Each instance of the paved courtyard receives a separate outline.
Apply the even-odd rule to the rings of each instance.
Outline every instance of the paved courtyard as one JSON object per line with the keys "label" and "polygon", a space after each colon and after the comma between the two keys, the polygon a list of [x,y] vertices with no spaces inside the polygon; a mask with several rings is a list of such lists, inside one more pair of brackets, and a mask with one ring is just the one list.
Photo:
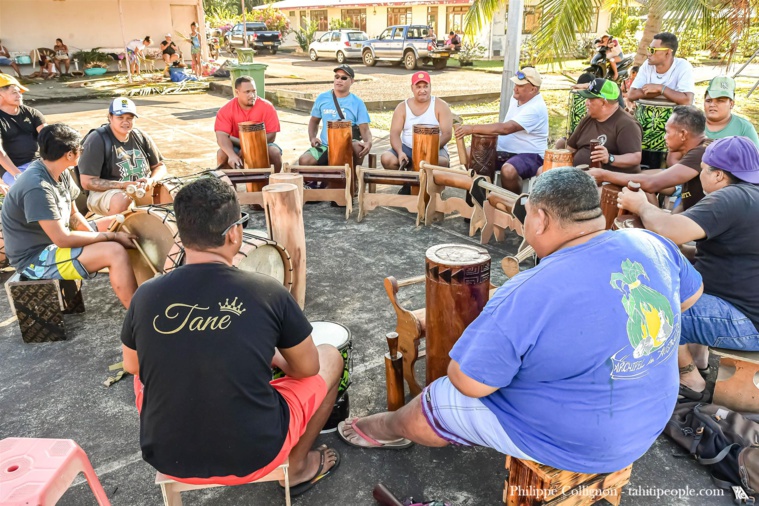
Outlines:
{"label": "paved courtyard", "polygon": [[[102,383],[109,375],[108,366],[120,360],[119,330],[124,313],[104,275],[84,287],[86,314],[66,317],[69,340],[55,343],[24,344],[5,298],[0,298],[0,437],[34,437],[73,438],[85,449],[114,505],[144,506],[161,504],[160,490],[153,482],[155,471],[140,458],[138,423],[130,376],[107,389]],[[353,341],[352,385],[349,391],[351,414],[360,416],[382,410],[385,404],[383,358],[385,333],[394,329],[396,320],[381,283],[386,276],[409,277],[424,273],[424,251],[440,243],[478,244],[478,237],[468,238],[464,221],[454,217],[431,227],[416,227],[413,214],[380,207],[359,224],[355,220],[356,210],[350,220],[345,222],[343,209],[320,203],[307,205],[304,210],[307,244],[307,280],[306,315],[312,320],[332,320],[350,328]],[[336,447],[342,454],[341,469],[292,504],[299,506],[372,505],[371,488],[383,481],[397,496],[446,500],[457,506],[500,505],[504,481],[504,456],[486,448],[430,449],[418,446],[399,452],[356,449],[343,444],[334,434],[321,436],[319,441]],[[151,133],[174,171],[188,173],[215,166],[216,145],[211,131],[215,112],[226,100],[212,94],[138,99],[139,127]],[[693,461],[672,456],[683,452],[663,436],[636,464],[622,504],[632,506],[686,505],[692,506],[733,504],[730,497],[718,497],[706,471]],[[266,505],[285,504],[276,484],[267,484],[220,488],[184,493],[186,505]],[[106,120],[107,99],[39,106],[50,122],[65,121],[84,133]],[[282,130],[276,141],[284,148],[286,161],[295,159],[307,146],[305,114],[281,111]],[[511,234],[504,243],[487,245],[493,264],[493,283],[499,285],[507,281],[499,266],[502,257],[515,252],[520,239]],[[81,476],[62,498],[61,506],[96,504]],[[418,286],[401,290],[401,302],[414,310],[424,306],[423,288]],[[250,228],[266,229],[262,213],[254,213]],[[385,132],[376,132],[375,153],[386,148]],[[562,416],[559,411],[545,417]]]}

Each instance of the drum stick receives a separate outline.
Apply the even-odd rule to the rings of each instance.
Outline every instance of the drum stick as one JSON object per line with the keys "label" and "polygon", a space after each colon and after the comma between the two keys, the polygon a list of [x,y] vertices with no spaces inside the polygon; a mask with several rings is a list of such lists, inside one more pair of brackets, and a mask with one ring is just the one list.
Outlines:
{"label": "drum stick", "polygon": [[503,188],[488,182],[482,180],[478,182],[478,186],[483,189],[485,189],[504,197],[512,201],[516,201],[518,198],[520,196],[512,192]]}
{"label": "drum stick", "polygon": [[[639,191],[641,187],[640,183],[629,181],[627,185],[627,187],[630,191],[637,192]],[[619,217],[625,214],[629,214],[624,209],[620,207],[618,213],[617,217]]]}
{"label": "drum stick", "polygon": [[374,487],[373,492],[373,498],[382,506],[403,506],[403,503],[398,500],[381,482]]}
{"label": "drum stick", "polygon": [[119,226],[119,225],[123,224],[125,219],[123,214],[118,214],[114,216],[114,219],[108,228],[107,232],[114,232]]}
{"label": "drum stick", "polygon": [[[154,274],[154,277],[161,275],[156,269],[151,261],[145,252],[136,239],[131,239],[132,243],[146,262]],[[126,227],[122,227],[122,231],[128,234],[130,233]]]}
{"label": "drum stick", "polygon": [[426,275],[420,275],[418,276],[397,281],[397,285],[399,288],[422,282],[424,282],[426,278]]}
{"label": "drum stick", "polygon": [[531,246],[527,246],[514,256],[508,256],[503,259],[501,263],[502,269],[509,278],[516,276],[520,271],[519,266],[521,262],[536,254],[534,250]]}
{"label": "drum stick", "polygon": [[[459,160],[462,165],[467,165],[467,160],[466,147],[465,142],[463,137],[457,137],[456,140],[457,149],[459,157]],[[454,127],[454,133],[456,128],[461,126],[461,124],[455,124]]]}

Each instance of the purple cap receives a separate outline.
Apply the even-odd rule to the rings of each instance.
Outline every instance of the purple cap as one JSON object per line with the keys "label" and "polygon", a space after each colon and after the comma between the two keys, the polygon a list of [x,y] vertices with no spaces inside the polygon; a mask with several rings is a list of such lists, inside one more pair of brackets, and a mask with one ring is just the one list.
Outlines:
{"label": "purple cap", "polygon": [[701,161],[715,168],[729,172],[737,178],[750,183],[759,184],[759,150],[752,141],[745,137],[739,136],[733,136],[716,140],[707,147]]}

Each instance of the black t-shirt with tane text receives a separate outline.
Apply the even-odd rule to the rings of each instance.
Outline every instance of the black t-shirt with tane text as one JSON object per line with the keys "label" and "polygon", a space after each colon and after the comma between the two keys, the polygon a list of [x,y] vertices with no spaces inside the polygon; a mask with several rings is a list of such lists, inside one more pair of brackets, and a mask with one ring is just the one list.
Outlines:
{"label": "black t-shirt with tane text", "polygon": [[282,285],[273,278],[216,263],[183,266],[142,285],[134,295],[123,325],[121,339],[126,346],[137,351],[144,390],[140,434],[143,458],[160,472],[182,478],[228,476],[245,476],[269,464],[282,448],[289,426],[289,409],[284,399],[270,384],[272,378],[271,363],[276,347],[289,348],[299,344],[311,334],[312,327],[293,298]]}
{"label": "black t-shirt with tane text", "polygon": [[[37,138],[38,134],[37,128],[45,123],[45,117],[37,110],[21,104],[19,111],[15,116],[0,110],[0,138],[2,142],[3,149],[16,167],[30,162],[39,157]],[[0,176],[6,172],[0,165]]]}

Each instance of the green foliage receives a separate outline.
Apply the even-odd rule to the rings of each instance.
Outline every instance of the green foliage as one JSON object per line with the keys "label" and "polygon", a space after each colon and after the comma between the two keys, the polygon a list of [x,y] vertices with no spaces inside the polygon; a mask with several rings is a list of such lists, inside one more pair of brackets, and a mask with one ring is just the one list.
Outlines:
{"label": "green foliage", "polygon": [[332,30],[349,29],[354,28],[352,20],[345,20],[334,18],[329,22],[329,29]]}
{"label": "green foliage", "polygon": [[300,48],[304,51],[308,51],[308,47],[314,40],[316,32],[318,28],[318,22],[314,21],[308,21],[305,27],[295,31],[296,40]]}
{"label": "green foliage", "polygon": [[219,28],[223,32],[227,31],[236,24],[242,22],[242,16],[239,11],[229,7],[223,6],[211,7],[213,8],[206,9],[206,19],[212,28]]}
{"label": "green foliage", "polygon": [[99,51],[100,48],[94,48],[88,51],[80,50],[72,55],[72,59],[78,60],[85,68],[89,68],[93,66],[97,66],[102,67],[103,65],[107,66],[113,59],[109,54]]}
{"label": "green foliage", "polygon": [[486,48],[480,44],[467,39],[462,42],[461,48],[458,54],[458,59],[461,64],[465,64],[471,62],[476,59],[482,58],[486,52]]}
{"label": "green foliage", "polygon": [[279,31],[283,38],[290,30],[290,24],[286,15],[281,11],[268,5],[266,8],[254,10],[250,13],[250,20],[265,23],[268,30],[275,31]]}

